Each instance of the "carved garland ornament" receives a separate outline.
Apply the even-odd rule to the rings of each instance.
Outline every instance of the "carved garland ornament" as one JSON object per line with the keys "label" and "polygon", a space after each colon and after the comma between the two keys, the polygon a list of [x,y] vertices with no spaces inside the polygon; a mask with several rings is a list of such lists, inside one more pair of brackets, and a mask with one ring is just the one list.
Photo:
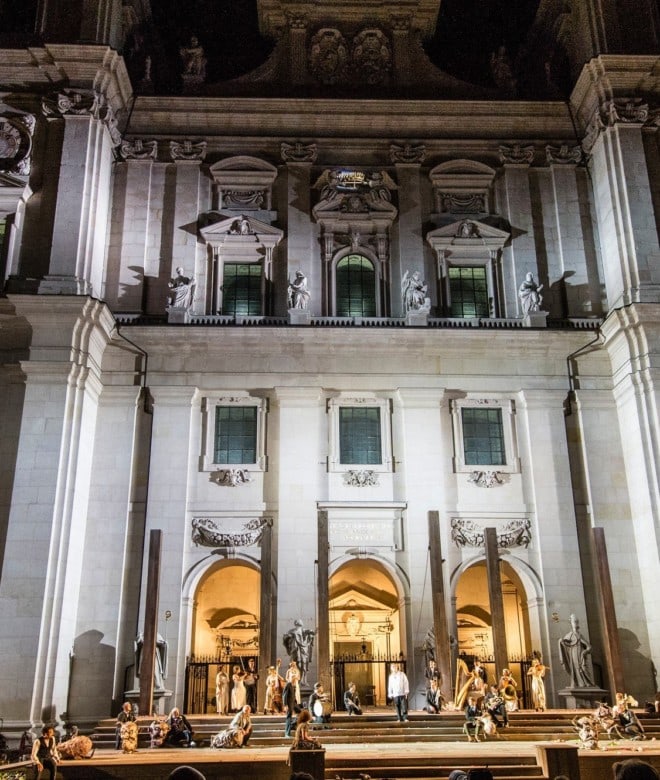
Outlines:
{"label": "carved garland ornament", "polygon": [[372,85],[386,83],[391,69],[392,61],[391,45],[386,35],[379,28],[365,28],[352,39],[349,52],[349,46],[343,34],[337,28],[320,28],[310,41],[308,60],[310,73],[321,84],[332,85],[349,81]]}
{"label": "carved garland ornament", "polygon": [[259,518],[248,521],[236,533],[221,529],[215,519],[201,517],[192,519],[192,532],[191,537],[193,542],[196,546],[215,547],[228,547],[251,546],[259,543],[267,527],[272,527],[273,521],[269,518]]}
{"label": "carved garland ornament", "polygon": [[350,470],[344,474],[344,481],[347,486],[363,487],[370,486],[379,486],[378,473],[371,470]]}
{"label": "carved garland ornament", "polygon": [[211,475],[210,480],[219,485],[233,487],[248,483],[252,481],[252,479],[247,469],[219,469]]}
{"label": "carved garland ornament", "polygon": [[[451,538],[457,547],[483,547],[485,543],[485,535],[484,528],[467,519],[461,518],[451,518]],[[523,547],[528,548],[531,541],[531,521],[526,518],[518,520],[512,520],[506,523],[502,529],[497,534],[497,544],[499,548]]]}
{"label": "carved garland ornament", "polygon": [[498,471],[480,471],[474,470],[468,478],[468,482],[480,487],[490,488],[504,484],[505,480],[505,475]]}

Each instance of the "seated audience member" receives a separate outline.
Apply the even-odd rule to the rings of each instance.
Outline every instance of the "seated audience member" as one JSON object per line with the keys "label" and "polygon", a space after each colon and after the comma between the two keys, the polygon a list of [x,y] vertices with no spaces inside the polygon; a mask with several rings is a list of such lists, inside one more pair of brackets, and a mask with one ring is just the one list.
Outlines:
{"label": "seated audience member", "polygon": [[614,780],[659,780],[660,776],[658,772],[648,763],[639,759],[634,758],[614,763],[612,767]]}

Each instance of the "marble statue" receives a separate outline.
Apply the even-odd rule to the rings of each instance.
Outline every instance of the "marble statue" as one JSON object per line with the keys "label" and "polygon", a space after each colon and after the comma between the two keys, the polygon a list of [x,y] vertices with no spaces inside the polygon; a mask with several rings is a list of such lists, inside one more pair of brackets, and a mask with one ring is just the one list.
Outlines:
{"label": "marble statue", "polygon": [[192,305],[195,286],[194,277],[188,277],[184,275],[184,269],[181,267],[176,267],[176,276],[169,281],[168,286],[171,290],[169,298],[171,308],[177,308],[188,309]]}
{"label": "marble statue", "polygon": [[298,619],[294,621],[294,627],[287,632],[283,638],[283,643],[291,660],[296,661],[298,667],[300,671],[302,684],[307,684],[307,675],[312,652],[315,635],[314,631],[310,629],[304,629],[302,621]]}
{"label": "marble statue", "polygon": [[310,293],[307,288],[307,279],[301,270],[298,270],[293,280],[289,282],[288,289],[288,308],[293,309],[307,309],[310,298]]}
{"label": "marble statue", "polygon": [[[156,645],[156,650],[154,662],[154,691],[164,691],[167,672],[168,645],[166,640],[159,634],[157,634]],[[144,639],[143,634],[139,633],[134,643],[135,657],[135,672],[137,677],[140,678],[140,672]]]}
{"label": "marble statue", "polygon": [[427,296],[428,286],[423,280],[419,271],[415,271],[411,274],[406,270],[401,283],[401,290],[403,307],[404,313],[415,311],[428,307],[428,300]]}
{"label": "marble statue", "polygon": [[543,299],[541,292],[543,285],[538,285],[535,281],[532,273],[528,272],[525,279],[520,285],[518,293],[522,308],[523,316],[533,312],[538,312]]}
{"label": "marble statue", "polygon": [[581,635],[578,618],[572,613],[570,617],[571,630],[559,640],[559,650],[561,665],[570,676],[570,687],[574,688],[587,687],[593,687],[594,683],[591,677],[588,665],[588,657],[591,653],[591,644]]}

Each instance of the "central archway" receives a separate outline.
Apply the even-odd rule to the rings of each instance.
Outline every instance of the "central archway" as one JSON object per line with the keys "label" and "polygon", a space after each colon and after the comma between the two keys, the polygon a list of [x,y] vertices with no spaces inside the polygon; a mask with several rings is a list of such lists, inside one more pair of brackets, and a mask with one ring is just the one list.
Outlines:
{"label": "central archway", "polygon": [[343,709],[343,692],[350,682],[355,682],[362,703],[368,705],[384,705],[386,698],[386,681],[390,661],[399,657],[402,650],[402,621],[400,613],[401,598],[397,584],[385,566],[377,560],[364,558],[349,561],[336,570],[329,581],[329,606],[330,646],[334,672],[333,679],[336,709]]}
{"label": "central archway", "polygon": [[195,591],[190,658],[187,668],[186,693],[186,706],[188,712],[202,713],[216,711],[216,675],[222,669],[228,676],[230,683],[228,695],[231,710],[231,681],[234,667],[247,668],[250,659],[258,664],[260,621],[260,573],[257,567],[245,562],[220,562],[210,568],[201,578]]}

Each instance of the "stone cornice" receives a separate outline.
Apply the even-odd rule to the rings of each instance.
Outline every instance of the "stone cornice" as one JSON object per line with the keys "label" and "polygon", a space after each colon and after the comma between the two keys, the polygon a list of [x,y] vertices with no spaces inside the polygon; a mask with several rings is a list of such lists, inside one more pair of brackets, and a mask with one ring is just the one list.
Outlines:
{"label": "stone cornice", "polygon": [[423,37],[431,37],[435,31],[439,8],[438,0],[325,0],[315,0],[314,4],[306,0],[258,0],[259,32],[266,37],[277,38],[291,16],[295,18],[304,14],[310,25],[328,24],[328,19],[341,19],[342,25],[359,25],[363,27],[378,24],[385,26],[392,24],[392,18],[398,19],[405,13],[410,14],[412,26],[421,31]]}
{"label": "stone cornice", "polygon": [[283,133],[289,135],[291,127],[295,127],[297,137],[307,143],[325,138],[385,138],[390,142],[394,139],[415,137],[419,142],[440,138],[460,140],[473,139],[525,139],[525,144],[537,139],[569,139],[575,144],[575,133],[567,106],[558,101],[523,102],[517,101],[435,101],[369,100],[367,111],[363,100],[284,99],[276,98],[195,98],[192,112],[190,98],[140,96],[136,100],[128,130],[130,135],[151,137],[180,135],[211,138],[221,136],[240,136],[244,146],[246,136],[264,137],[269,134],[281,140]]}
{"label": "stone cornice", "polygon": [[635,97],[654,103],[660,102],[660,61],[657,56],[602,55],[593,59],[585,65],[571,95],[570,102],[580,132],[584,134],[594,115],[616,99],[623,98],[629,99]]}
{"label": "stone cornice", "polygon": [[126,112],[132,96],[132,87],[122,56],[108,46],[48,44],[36,48],[0,50],[0,85],[7,90],[24,91],[28,90],[51,91],[56,88],[88,89],[101,93],[117,115]]}

